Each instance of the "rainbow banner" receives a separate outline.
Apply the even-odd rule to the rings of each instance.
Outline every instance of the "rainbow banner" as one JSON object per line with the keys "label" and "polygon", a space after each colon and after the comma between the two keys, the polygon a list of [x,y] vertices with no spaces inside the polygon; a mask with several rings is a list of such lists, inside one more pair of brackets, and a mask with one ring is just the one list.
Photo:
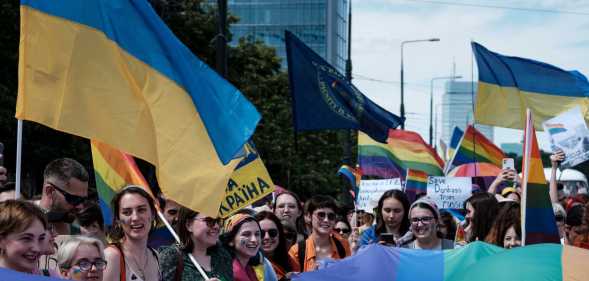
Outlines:
{"label": "rainbow banner", "polygon": [[532,118],[531,111],[528,109],[524,137],[524,151],[522,162],[522,174],[523,178],[522,187],[523,192],[521,201],[522,221],[522,244],[525,245],[541,243],[560,243],[560,238],[549,194],[549,189],[544,175],[542,162]]}
{"label": "rainbow banner", "polygon": [[217,215],[229,178],[239,160],[234,158],[252,136],[261,116],[255,108],[239,91],[200,60],[178,39],[157,15],[147,0],[54,0],[22,0],[19,57],[19,89],[16,110],[16,118],[36,122],[67,133],[101,141],[151,163],[156,166],[158,182],[167,198],[210,216]]}
{"label": "rainbow banner", "polygon": [[405,169],[398,164],[397,161],[387,145],[374,140],[367,135],[361,132],[358,132],[358,163],[363,175],[368,176],[374,176],[385,179],[394,178],[405,178]]}
{"label": "rainbow banner", "polygon": [[586,263],[589,258],[589,251],[576,247],[553,244],[542,244],[510,249],[506,249],[482,242],[476,241],[458,249],[440,251],[418,250],[384,246],[376,244],[367,246],[349,258],[328,264],[326,268],[294,275],[292,281],[351,281],[360,280],[383,281],[464,281],[468,280],[487,281],[505,280],[534,281],[540,280],[571,281],[586,280],[589,275],[589,268]]}
{"label": "rainbow banner", "polygon": [[481,124],[520,129],[524,127],[526,108],[530,108],[535,116],[535,126],[541,128],[542,122],[574,107],[581,106],[581,110],[585,120],[589,120],[589,104],[587,100],[589,93],[589,82],[585,76],[577,71],[567,71],[545,63],[525,58],[506,56],[491,51],[472,41],[472,48],[477,62],[479,79],[476,102],[475,117],[475,122]]}
{"label": "rainbow banner", "polygon": [[405,183],[405,192],[411,202],[415,201],[416,197],[421,194],[427,194],[427,186],[428,174],[420,171],[409,169],[407,171],[407,175]]}
{"label": "rainbow banner", "polygon": [[454,168],[460,165],[479,162],[490,163],[498,167],[502,167],[502,160],[505,156],[502,150],[496,146],[493,142],[488,139],[471,125],[469,125],[463,135],[451,161],[446,165],[446,173],[450,171]]}
{"label": "rainbow banner", "polygon": [[147,182],[138,168],[132,156],[113,148],[108,145],[95,140],[91,140],[91,147],[94,170],[99,203],[104,219],[106,225],[111,225],[113,217],[110,204],[112,199],[116,193],[126,186],[131,184],[143,187],[147,192],[153,196]]}

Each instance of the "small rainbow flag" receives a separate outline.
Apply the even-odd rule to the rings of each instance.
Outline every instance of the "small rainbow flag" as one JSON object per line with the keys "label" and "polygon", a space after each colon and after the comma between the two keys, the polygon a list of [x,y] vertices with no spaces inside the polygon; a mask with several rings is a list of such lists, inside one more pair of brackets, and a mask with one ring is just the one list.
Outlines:
{"label": "small rainbow flag", "polygon": [[471,125],[469,125],[463,135],[459,145],[452,159],[446,167],[446,173],[459,165],[478,162],[484,162],[493,164],[499,167],[502,165],[502,160],[505,156],[502,150],[496,146],[493,142],[488,139]]}
{"label": "small rainbow flag", "polygon": [[360,170],[358,169],[353,168],[347,165],[342,165],[339,170],[338,169],[337,175],[341,175],[345,177],[348,181],[350,183],[352,196],[355,200],[359,190],[360,183],[361,179],[361,175],[362,177]]}
{"label": "small rainbow flag", "polygon": [[523,179],[522,188],[523,192],[522,199],[522,214],[521,218],[522,222],[522,245],[542,243],[560,243],[560,239],[549,195],[549,191],[543,171],[543,167],[532,118],[531,112],[528,108],[527,113],[526,127],[524,133],[524,151],[522,163],[523,171],[522,170]]}
{"label": "small rainbow flag", "polygon": [[420,171],[409,169],[407,172],[407,177],[405,183],[405,192],[409,198],[410,202],[415,201],[417,195],[427,193],[427,184],[428,174]]}
{"label": "small rainbow flag", "polygon": [[147,192],[153,196],[147,182],[139,170],[134,160],[131,156],[108,145],[95,140],[91,140],[91,148],[96,181],[96,185],[99,199],[99,204],[101,208],[106,225],[112,224],[112,212],[110,206],[111,201],[115,194],[127,185],[131,184],[143,187]]}

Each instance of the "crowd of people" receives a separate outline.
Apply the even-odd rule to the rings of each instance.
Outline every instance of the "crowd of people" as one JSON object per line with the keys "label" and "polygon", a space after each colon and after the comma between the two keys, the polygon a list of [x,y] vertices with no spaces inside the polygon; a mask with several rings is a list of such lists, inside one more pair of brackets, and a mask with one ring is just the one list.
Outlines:
{"label": "crowd of people", "polygon": [[[120,190],[112,199],[112,221],[107,230],[99,204],[88,199],[88,173],[82,165],[73,159],[63,158],[52,161],[45,169],[41,197],[30,200],[14,199],[14,184],[7,182],[6,168],[0,168],[0,267],[20,272],[51,276],[72,280],[142,281],[232,280],[245,281],[289,280],[294,273],[318,270],[356,253],[371,244],[412,249],[444,250],[463,246],[474,241],[485,241],[506,249],[521,246],[520,189],[516,170],[504,170],[486,191],[478,191],[464,202],[464,221],[448,210],[440,210],[432,199],[423,194],[412,203],[402,190],[390,190],[383,193],[373,211],[345,210],[331,196],[315,195],[303,202],[295,192],[285,191],[275,195],[272,203],[261,207],[243,209],[223,220],[181,206],[170,200],[163,200],[159,205],[167,221],[174,226],[180,241],[155,248],[150,245],[150,235],[158,226],[158,203],[143,187],[130,185]],[[589,195],[562,196],[554,172],[565,155],[559,152],[551,156],[553,175],[549,183],[551,200],[562,243],[589,249]]]}

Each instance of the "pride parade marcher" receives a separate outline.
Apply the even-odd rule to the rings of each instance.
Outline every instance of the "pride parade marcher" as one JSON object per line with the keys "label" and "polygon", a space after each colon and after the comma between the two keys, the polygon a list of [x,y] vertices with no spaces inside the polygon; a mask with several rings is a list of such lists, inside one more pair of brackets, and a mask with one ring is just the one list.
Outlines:
{"label": "pride parade marcher", "polygon": [[522,235],[521,230],[521,214],[520,203],[513,201],[505,201],[500,203],[501,206],[494,223],[485,240],[487,242],[501,247],[510,249],[512,248],[521,246],[521,239]]}
{"label": "pride parade marcher", "polygon": [[442,250],[454,248],[454,241],[442,238],[442,234],[439,232],[438,228],[440,217],[438,208],[434,201],[427,197],[422,197],[414,202],[409,209],[409,214],[408,216],[411,223],[411,232],[414,238],[413,240],[403,245],[403,247],[413,249]]}
{"label": "pride parade marcher", "polygon": [[279,219],[272,212],[266,211],[258,212],[255,217],[259,224],[261,229],[262,248],[261,248],[264,254],[270,261],[279,280],[288,280],[288,273],[292,271],[292,263],[291,258],[288,254],[288,250],[284,236],[283,228]]}
{"label": "pride parade marcher", "polygon": [[260,249],[262,241],[260,226],[254,217],[246,210],[241,210],[224,221],[223,232],[221,239],[223,244],[230,252],[233,258],[231,263],[233,271],[233,277],[235,281],[278,281],[271,263],[261,254]]}
{"label": "pride parade marcher", "polygon": [[191,254],[212,281],[228,281],[233,280],[232,258],[229,252],[223,247],[219,241],[220,225],[220,219],[208,217],[184,207],[179,209],[176,225],[181,244],[168,246],[164,247],[160,253],[160,259],[163,277],[163,281],[196,281],[205,280],[203,276],[199,273],[196,267],[190,259],[188,254]]}
{"label": "pride parade marcher", "polygon": [[39,208],[33,204],[25,201],[15,200],[8,200],[0,203],[0,268],[5,268],[26,273],[37,273],[39,260],[44,246],[48,238],[46,232],[48,224],[45,216]]}
{"label": "pride parade marcher", "polygon": [[[401,238],[405,236],[409,230],[410,224],[408,216],[408,212],[410,204],[408,199],[405,193],[399,190],[388,190],[379,199],[376,211],[376,225],[369,228],[362,233],[359,239],[359,247],[374,243],[378,243],[397,246],[401,243]],[[385,233],[395,239],[393,241],[384,239],[380,236]]]}
{"label": "pride parade marcher", "polygon": [[467,242],[482,241],[486,238],[493,224],[496,214],[497,214],[498,202],[496,198],[493,194],[485,192],[481,192],[471,195],[464,203],[464,208],[467,212],[465,217],[467,224],[465,228]]}
{"label": "pride parade marcher", "polygon": [[107,262],[104,258],[104,247],[102,242],[95,238],[80,236],[70,236],[61,243],[57,254],[57,258],[62,278],[69,280],[86,281],[103,281],[103,272],[107,266]]}
{"label": "pride parade marcher", "polygon": [[337,207],[334,199],[328,196],[320,195],[315,195],[306,202],[306,210],[305,217],[311,221],[312,231],[308,238],[304,242],[300,242],[291,247],[289,254],[294,262],[293,269],[296,272],[304,272],[311,271],[322,268],[328,262],[332,260],[339,260],[351,255],[351,251],[348,241],[333,233],[333,229],[335,224]]}
{"label": "pride parade marcher", "polygon": [[104,280],[109,281],[157,281],[161,280],[160,268],[157,253],[152,249],[147,246],[149,232],[156,223],[155,217],[156,211],[154,200],[143,188],[131,185],[126,187],[117,193],[112,200],[113,216],[113,227],[109,237],[113,243],[105,249],[105,254],[108,265],[104,273]]}
{"label": "pride parade marcher", "polygon": [[294,193],[289,191],[284,191],[276,196],[274,203],[274,213],[279,219],[283,221],[287,221],[289,225],[295,225],[297,232],[297,241],[303,241],[307,236],[307,232],[305,227],[305,223],[303,217],[302,203],[298,196]]}

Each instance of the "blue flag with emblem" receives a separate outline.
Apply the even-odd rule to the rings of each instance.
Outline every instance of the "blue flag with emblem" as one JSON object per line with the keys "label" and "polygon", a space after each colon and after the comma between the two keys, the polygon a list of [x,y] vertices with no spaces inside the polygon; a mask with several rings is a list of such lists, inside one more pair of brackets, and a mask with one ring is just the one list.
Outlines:
{"label": "blue flag with emblem", "polygon": [[352,84],[347,81],[339,72],[293,34],[286,30],[285,35],[290,86],[293,99],[293,113],[295,131],[330,129],[357,129],[369,135],[372,139],[385,143],[387,139],[389,129],[398,127],[405,120],[387,111],[366,97]]}

